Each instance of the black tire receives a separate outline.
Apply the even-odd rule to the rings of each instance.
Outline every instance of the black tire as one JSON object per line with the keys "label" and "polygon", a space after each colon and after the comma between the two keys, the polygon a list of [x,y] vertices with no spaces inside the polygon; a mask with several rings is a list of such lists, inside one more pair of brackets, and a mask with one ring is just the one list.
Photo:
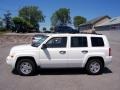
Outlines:
{"label": "black tire", "polygon": [[[97,75],[102,73],[103,69],[103,67],[104,67],[102,62],[98,59],[91,59],[93,60],[89,60],[87,63],[85,68],[88,74],[93,75]],[[95,64],[98,66],[94,67],[94,65]],[[96,69],[95,70],[95,68],[96,68]]]}
{"label": "black tire", "polygon": [[34,74],[36,70],[36,66],[34,62],[32,60],[28,59],[21,59],[21,60],[17,62],[16,69],[19,75],[25,76],[29,76]]}

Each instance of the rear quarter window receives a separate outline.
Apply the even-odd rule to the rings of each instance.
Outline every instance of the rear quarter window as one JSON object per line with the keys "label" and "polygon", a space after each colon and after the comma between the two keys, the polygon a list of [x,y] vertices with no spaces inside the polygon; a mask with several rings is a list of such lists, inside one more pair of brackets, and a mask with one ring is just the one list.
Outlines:
{"label": "rear quarter window", "polygon": [[92,48],[93,47],[104,47],[104,42],[102,37],[91,37]]}

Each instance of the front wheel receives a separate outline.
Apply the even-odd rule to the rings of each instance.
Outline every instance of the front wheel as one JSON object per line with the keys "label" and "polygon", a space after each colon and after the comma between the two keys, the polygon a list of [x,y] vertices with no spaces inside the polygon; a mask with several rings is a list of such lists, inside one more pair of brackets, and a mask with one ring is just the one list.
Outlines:
{"label": "front wheel", "polygon": [[90,74],[94,75],[101,74],[102,73],[103,67],[103,63],[99,60],[94,59],[89,61],[88,62],[86,65],[86,69],[89,75]]}
{"label": "front wheel", "polygon": [[28,59],[23,59],[19,61],[18,61],[16,69],[17,69],[17,71],[20,75],[27,76],[32,75],[35,71],[35,66],[34,62]]}

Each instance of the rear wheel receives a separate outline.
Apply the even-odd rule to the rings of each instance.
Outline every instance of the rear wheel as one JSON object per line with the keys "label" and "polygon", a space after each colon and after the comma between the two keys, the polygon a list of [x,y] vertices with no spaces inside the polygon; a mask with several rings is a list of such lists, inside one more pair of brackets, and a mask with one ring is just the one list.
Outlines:
{"label": "rear wheel", "polygon": [[86,69],[88,74],[97,75],[97,74],[101,74],[103,69],[103,63],[98,59],[93,59],[89,61],[88,61],[86,65]]}
{"label": "rear wheel", "polygon": [[36,69],[35,67],[35,63],[29,59],[23,59],[19,61],[18,62],[16,68],[17,72],[21,75],[22,75],[26,76],[31,75],[35,73],[35,69]]}

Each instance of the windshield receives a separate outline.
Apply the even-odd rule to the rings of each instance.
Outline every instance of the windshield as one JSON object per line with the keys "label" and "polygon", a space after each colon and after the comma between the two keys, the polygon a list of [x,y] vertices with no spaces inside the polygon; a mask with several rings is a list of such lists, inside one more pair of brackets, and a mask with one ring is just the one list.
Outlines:
{"label": "windshield", "polygon": [[35,38],[32,42],[32,45],[33,47],[37,47],[41,45],[48,37],[49,36],[39,36],[39,38]]}

